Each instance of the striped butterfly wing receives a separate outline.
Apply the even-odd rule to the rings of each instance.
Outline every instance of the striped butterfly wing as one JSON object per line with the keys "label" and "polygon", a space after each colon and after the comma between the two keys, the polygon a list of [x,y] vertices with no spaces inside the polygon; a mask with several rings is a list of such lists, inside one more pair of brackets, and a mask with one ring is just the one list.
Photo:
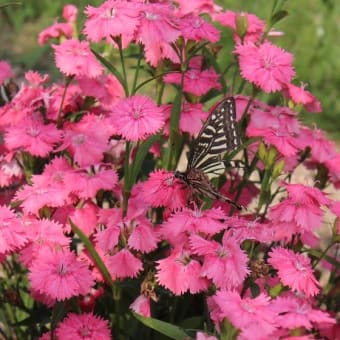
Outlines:
{"label": "striped butterfly wing", "polygon": [[236,124],[236,108],[235,99],[232,97],[228,97],[218,104],[213,110],[205,123],[201,129],[197,138],[194,143],[189,155],[188,164],[188,169],[199,169],[207,175],[209,179],[216,177],[224,173],[225,169],[225,165],[223,158],[226,152],[236,149],[240,144],[240,140]]}

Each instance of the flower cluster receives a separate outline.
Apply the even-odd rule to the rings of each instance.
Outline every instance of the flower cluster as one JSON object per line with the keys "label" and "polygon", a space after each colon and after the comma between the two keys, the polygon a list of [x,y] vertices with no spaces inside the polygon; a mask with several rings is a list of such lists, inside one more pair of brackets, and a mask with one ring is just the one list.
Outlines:
{"label": "flower cluster", "polygon": [[[0,109],[0,258],[4,277],[25,292],[3,302],[35,316],[40,339],[110,339],[111,335],[140,333],[137,327],[147,327],[147,317],[168,322],[166,333],[182,331],[169,323],[185,324],[184,319],[198,317],[196,339],[310,339],[340,333],[333,315],[332,286],[337,281],[333,274],[320,281],[322,273],[337,273],[340,264],[335,257],[340,227],[336,224],[330,237],[322,240],[317,231],[323,225],[326,213],[340,217],[340,204],[325,191],[327,183],[339,188],[340,154],[320,130],[307,127],[299,120],[299,110],[321,112],[321,104],[309,91],[292,83],[294,76],[293,55],[273,43],[268,25],[253,14],[225,11],[211,0],[142,1],[106,0],[98,7],[86,6],[82,40],[77,33],[77,8],[72,5],[64,6],[63,20],[39,33],[39,44],[51,43],[56,65],[65,81],[51,84],[46,76],[30,70],[25,74],[25,83],[5,99]],[[234,67],[240,72],[237,80],[245,92],[234,95],[243,144],[234,165],[229,158],[225,159],[227,174],[212,184],[221,194],[243,205],[243,211],[236,211],[226,200],[212,201],[203,196],[198,198],[186,182],[174,176],[174,170],[184,164],[187,152],[208,116],[206,101],[210,97],[216,102],[230,89],[229,74],[221,74],[217,62],[221,44],[233,44],[233,54],[222,60],[225,70]],[[0,84],[5,93],[14,74],[6,61],[0,61]],[[294,180],[298,167],[309,174],[311,186]],[[269,105],[260,99],[274,92],[281,105]],[[221,30],[232,29],[233,41],[225,42]],[[131,310],[145,317],[138,316],[146,326],[136,325]],[[154,319],[153,328],[164,333],[164,324]],[[41,304],[49,314],[41,312]]]}

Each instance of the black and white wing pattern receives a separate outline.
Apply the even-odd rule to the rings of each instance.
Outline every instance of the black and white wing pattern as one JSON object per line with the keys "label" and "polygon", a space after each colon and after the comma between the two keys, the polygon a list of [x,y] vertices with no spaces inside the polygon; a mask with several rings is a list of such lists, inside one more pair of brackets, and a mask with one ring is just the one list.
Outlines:
{"label": "black and white wing pattern", "polygon": [[240,139],[236,123],[236,106],[234,97],[228,97],[218,104],[212,111],[207,120],[204,124],[195,141],[189,155],[187,168],[185,172],[176,171],[174,176],[188,185],[192,192],[193,196],[200,194],[213,199],[219,199],[235,206],[236,208],[241,209],[242,207],[232,200],[222,195],[215,189],[210,181],[211,178],[219,176],[225,172],[225,163],[223,159],[226,152],[234,150],[238,148],[240,144]]}
{"label": "black and white wing pattern", "polygon": [[188,158],[188,169],[199,169],[205,173],[210,179],[224,173],[225,169],[225,165],[223,158],[226,152],[237,149],[240,145],[240,138],[237,130],[236,121],[236,108],[235,99],[232,97],[228,97],[218,104],[212,111],[206,122],[205,122],[194,143]]}

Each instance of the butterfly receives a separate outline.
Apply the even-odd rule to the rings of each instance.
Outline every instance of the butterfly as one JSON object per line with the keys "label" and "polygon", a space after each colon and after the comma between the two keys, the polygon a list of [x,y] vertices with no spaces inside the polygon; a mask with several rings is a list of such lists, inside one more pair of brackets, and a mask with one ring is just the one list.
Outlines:
{"label": "butterfly", "polygon": [[243,208],[232,200],[219,193],[214,187],[210,181],[212,178],[217,177],[225,172],[226,168],[223,158],[226,152],[236,150],[240,145],[240,137],[237,129],[236,118],[236,106],[234,97],[228,97],[223,100],[213,109],[194,142],[189,155],[187,168],[185,172],[176,171],[173,175],[187,185],[191,190],[193,196],[197,196],[200,194],[209,198],[216,199],[230,203],[238,209]]}

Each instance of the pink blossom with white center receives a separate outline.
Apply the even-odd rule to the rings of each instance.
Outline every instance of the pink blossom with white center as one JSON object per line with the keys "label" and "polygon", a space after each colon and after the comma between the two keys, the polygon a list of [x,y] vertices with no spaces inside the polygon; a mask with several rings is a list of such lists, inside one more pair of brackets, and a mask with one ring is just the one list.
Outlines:
{"label": "pink blossom with white center", "polygon": [[159,131],[163,126],[165,122],[165,117],[162,109],[153,102],[149,97],[140,95],[134,95],[134,96],[120,100],[113,108],[110,117],[112,126],[115,130],[117,134],[121,134],[126,139],[130,141],[137,141],[146,139],[149,136]]}
{"label": "pink blossom with white center", "polygon": [[94,282],[90,271],[86,263],[77,260],[76,255],[72,252],[67,250],[54,252],[46,248],[40,250],[38,255],[33,261],[30,267],[29,279],[32,287],[33,288],[41,293],[45,294],[58,301],[62,301],[78,295],[84,295],[88,293]]}
{"label": "pink blossom with white center", "polygon": [[191,257],[190,252],[183,250],[174,250],[169,256],[158,261],[157,272],[157,279],[160,284],[170,290],[176,295],[180,295],[188,291],[193,294],[206,290],[208,287],[209,281],[200,276],[201,266],[199,262]]}
{"label": "pink blossom with white center", "polygon": [[69,340],[86,340],[84,339],[108,340],[112,339],[108,320],[104,320],[104,319],[91,313],[85,313],[80,315],[73,313],[69,313],[59,324],[55,331],[56,336],[60,339]]}
{"label": "pink blossom with white center", "polygon": [[234,52],[238,56],[242,77],[259,87],[263,91],[268,93],[282,90],[286,84],[290,83],[295,74],[292,64],[293,59],[293,55],[274,45],[269,42],[265,42],[259,46],[251,43],[243,45],[237,45]]}
{"label": "pink blossom with white center", "polygon": [[27,152],[35,156],[45,157],[53,150],[55,145],[61,140],[61,131],[57,129],[54,124],[45,124],[40,120],[31,118],[27,118],[20,125],[8,127],[6,130],[5,139],[5,145],[10,150],[22,149]]}
{"label": "pink blossom with white center", "polygon": [[63,73],[68,76],[78,76],[83,77],[85,76],[93,78],[101,75],[103,71],[103,67],[102,66],[91,52],[89,42],[85,41],[79,41],[75,39],[68,39],[70,40],[65,40],[59,45],[52,45],[55,51],[55,59],[56,65],[60,70]]}
{"label": "pink blossom with white center", "polygon": [[88,39],[94,42],[98,42],[103,39],[107,39],[112,42],[111,37],[122,37],[123,47],[127,47],[128,45],[134,37],[136,31],[139,26],[141,17],[141,4],[125,1],[107,0],[98,7],[94,7],[89,5],[86,7],[85,12],[87,19],[84,26],[84,32]]}
{"label": "pink blossom with white center", "polygon": [[278,247],[272,250],[269,254],[270,257],[268,261],[274,268],[278,270],[278,275],[283,284],[288,286],[295,291],[303,293],[309,296],[313,296],[317,294],[320,290],[318,282],[314,276],[310,261],[310,259],[302,254],[295,254],[292,250]]}

